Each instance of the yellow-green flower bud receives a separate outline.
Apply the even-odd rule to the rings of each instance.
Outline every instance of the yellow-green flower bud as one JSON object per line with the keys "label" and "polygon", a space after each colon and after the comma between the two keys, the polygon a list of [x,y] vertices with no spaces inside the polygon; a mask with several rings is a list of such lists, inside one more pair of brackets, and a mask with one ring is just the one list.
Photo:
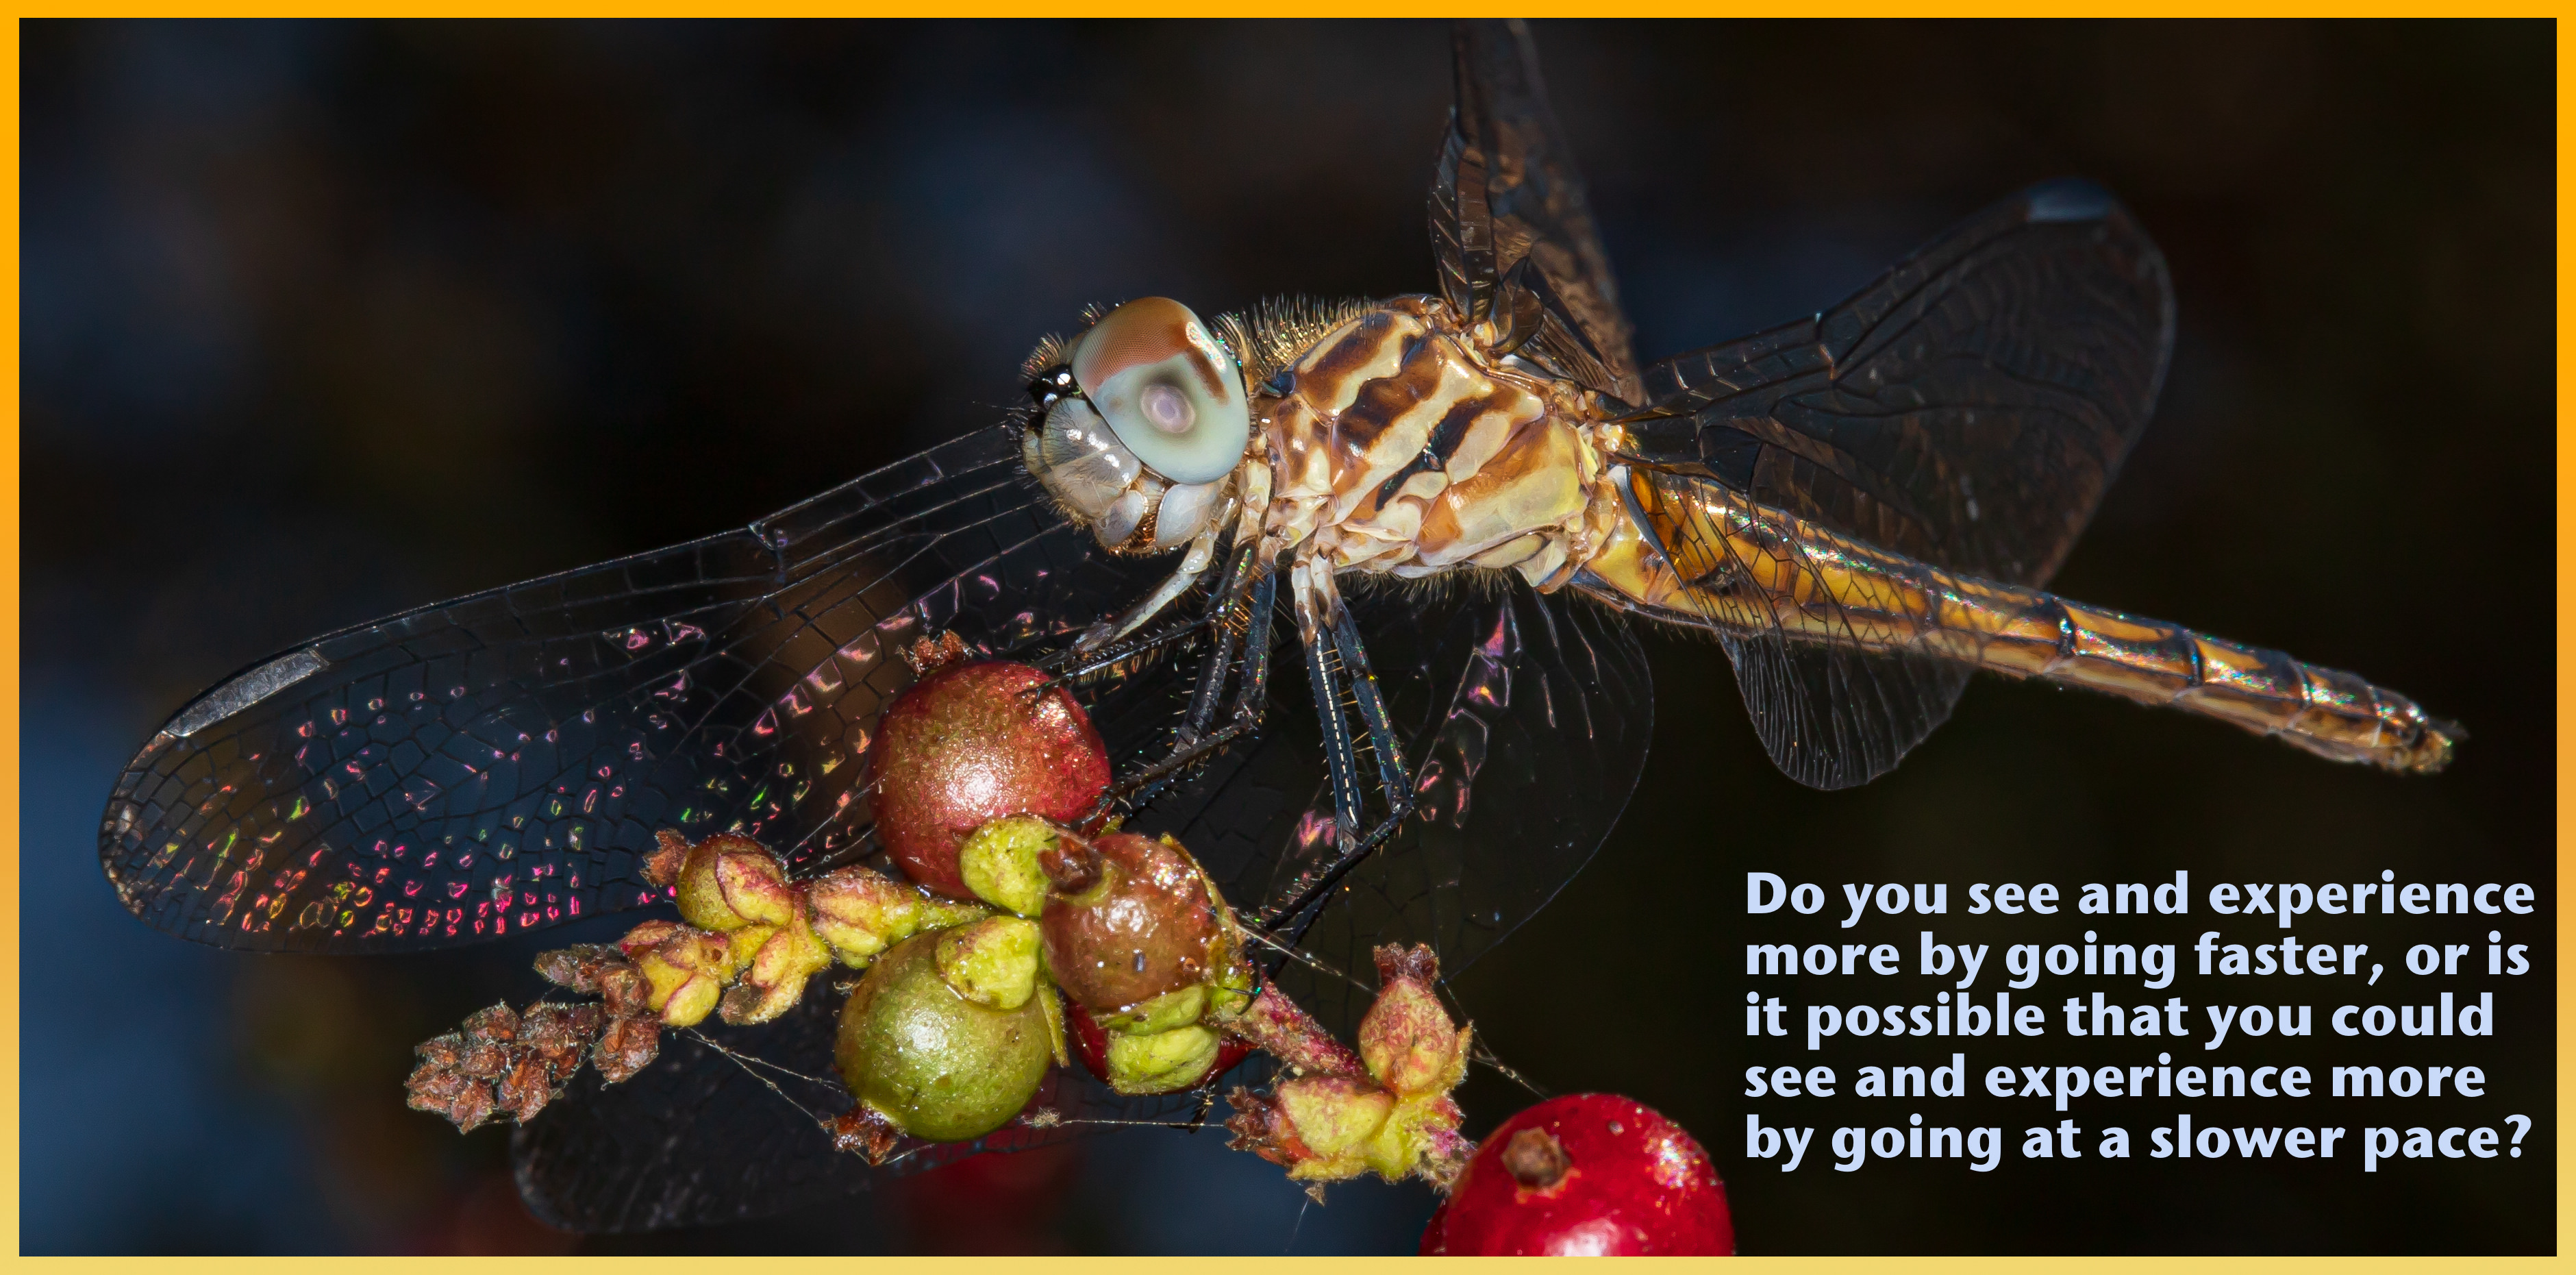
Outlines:
{"label": "yellow-green flower bud", "polygon": [[959,995],[978,1004],[1003,1011],[1016,1010],[1029,1001],[1038,986],[1040,936],[1035,922],[1012,916],[995,916],[939,932],[933,954],[940,977]]}
{"label": "yellow-green flower bud", "polygon": [[750,837],[723,832],[686,849],[681,861],[676,882],[677,902],[683,919],[700,928],[726,933],[752,925],[787,925],[794,912],[796,891],[789,882],[784,865],[772,852]]}
{"label": "yellow-green flower bud", "polygon": [[1448,1093],[1463,1078],[1470,1032],[1453,1024],[1432,985],[1437,976],[1437,960],[1426,945],[1409,949],[1387,944],[1374,952],[1382,987],[1358,1030],[1358,1051],[1370,1075],[1400,1097]]}
{"label": "yellow-green flower bud", "polygon": [[966,884],[979,898],[1020,916],[1035,917],[1042,911],[1049,882],[1039,865],[1039,857],[1056,842],[1056,828],[1044,820],[1024,815],[991,820],[969,836],[959,850],[959,871]]}
{"label": "yellow-green flower bud", "polygon": [[1350,1179],[1368,1170],[1366,1146],[1384,1126],[1395,1105],[1394,1097],[1365,1079],[1346,1076],[1309,1076],[1280,1083],[1269,1096],[1258,1096],[1240,1088],[1229,1098],[1239,1112],[1227,1125],[1237,1136],[1231,1146],[1250,1151],[1286,1168],[1292,1180],[1326,1182]]}
{"label": "yellow-green flower bud", "polygon": [[1143,1035],[1163,1032],[1199,1023],[1203,1017],[1208,1003],[1208,988],[1203,984],[1195,984],[1146,1000],[1119,1012],[1095,1015],[1103,1030],[1114,1035]]}
{"label": "yellow-green flower bud", "polygon": [[814,880],[804,888],[813,932],[846,964],[862,968],[889,947],[918,932],[966,923],[989,915],[989,910],[979,905],[932,898],[862,866],[852,866]]}
{"label": "yellow-green flower bud", "polygon": [[743,959],[742,983],[724,995],[720,1008],[726,1021],[739,1024],[765,1022],[776,1018],[797,1003],[809,978],[832,965],[832,953],[800,915],[793,923],[778,928],[760,927],[736,932],[737,936],[757,930],[766,930],[766,938]]}
{"label": "yellow-green flower bud", "polygon": [[666,921],[648,921],[634,928],[618,945],[644,976],[648,987],[647,1007],[658,1012],[663,1022],[672,1026],[692,1026],[713,1012],[737,968],[726,936]]}
{"label": "yellow-green flower bud", "polygon": [[1221,1043],[1218,1034],[1204,1026],[1188,1025],[1142,1035],[1110,1034],[1106,1054],[1109,1082],[1118,1092],[1130,1094],[1155,1094],[1175,1092],[1197,1082],[1214,1064]]}

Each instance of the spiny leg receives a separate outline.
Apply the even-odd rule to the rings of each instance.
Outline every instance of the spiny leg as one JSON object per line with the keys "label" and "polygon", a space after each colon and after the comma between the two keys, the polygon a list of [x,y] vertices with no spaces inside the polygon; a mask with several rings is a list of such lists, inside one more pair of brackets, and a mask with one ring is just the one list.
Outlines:
{"label": "spiny leg", "polygon": [[[1270,487],[1269,466],[1256,460],[1246,470],[1241,501],[1236,505],[1227,570],[1204,617],[1217,636],[1181,724],[1175,729],[1171,754],[1105,795],[1103,805],[1140,801],[1184,769],[1258,728],[1266,696],[1271,621],[1276,602],[1276,572],[1262,549],[1262,529]],[[1236,639],[1241,638],[1240,688],[1225,726],[1210,735],[1224,685],[1236,670]]]}
{"label": "spiny leg", "polygon": [[1186,641],[1214,623],[1224,606],[1221,599],[1205,613],[1160,631],[1104,649],[1085,651],[1075,646],[1038,662],[1039,669],[1050,673],[1049,679],[1025,692],[1032,698],[1142,655]]}
{"label": "spiny leg", "polygon": [[1189,590],[1213,561],[1218,541],[1228,533],[1221,519],[1212,519],[1209,525],[1190,539],[1180,565],[1150,593],[1114,619],[1103,619],[1092,626],[1074,643],[1076,652],[1092,651],[1132,634]]}
{"label": "spiny leg", "polygon": [[[1276,600],[1276,573],[1251,566],[1243,597],[1230,601],[1221,598],[1215,613],[1221,637],[1210,655],[1189,714],[1175,733],[1175,748],[1160,760],[1117,779],[1088,816],[1095,820],[1121,805],[1130,807],[1145,800],[1176,775],[1258,729],[1266,697],[1271,619]],[[1223,684],[1239,671],[1238,689],[1231,701],[1225,724],[1211,732],[1207,728],[1214,724]],[[1239,660],[1233,659],[1236,629],[1222,620],[1223,611],[1239,605],[1244,613]]]}
{"label": "spiny leg", "polygon": [[1340,700],[1340,660],[1329,632],[1310,632],[1304,644],[1310,689],[1319,720],[1335,814],[1337,837],[1346,848],[1360,825],[1362,802],[1354,740]]}
{"label": "spiny leg", "polygon": [[1410,813],[1411,776],[1389,720],[1375,676],[1351,615],[1345,608],[1334,625],[1334,640],[1352,682],[1355,704],[1367,730],[1383,789],[1388,795],[1390,808]]}
{"label": "spiny leg", "polygon": [[[1223,672],[1232,666],[1237,649],[1252,625],[1250,590],[1245,586],[1254,567],[1256,547],[1248,543],[1237,548],[1218,596],[1222,604],[1210,612],[1218,637],[1206,674],[1193,690],[1191,705],[1175,735],[1175,747],[1186,747],[1197,742],[1213,722],[1226,679]],[[1265,604],[1262,640],[1266,657],[1267,626]]]}
{"label": "spiny leg", "polygon": [[[1413,783],[1354,623],[1345,609],[1309,640],[1309,659],[1335,801],[1338,848],[1333,861],[1309,876],[1288,901],[1262,915],[1256,923],[1288,946],[1298,943],[1323,911],[1317,905],[1354,869],[1394,835],[1415,808]],[[1365,805],[1356,753],[1340,685],[1344,680],[1351,686],[1348,707],[1357,712],[1366,731],[1385,808],[1385,815],[1364,833],[1360,830]]]}
{"label": "spiny leg", "polygon": [[[1121,799],[1130,805],[1148,798],[1171,778],[1258,729],[1266,696],[1271,617],[1276,599],[1276,578],[1273,572],[1258,571],[1239,603],[1243,619],[1239,630],[1223,613],[1218,618],[1219,640],[1194,695],[1191,708],[1175,731],[1173,752],[1120,783]],[[1242,642],[1237,693],[1231,701],[1225,724],[1212,731],[1223,685],[1238,671],[1235,657],[1237,637]]]}

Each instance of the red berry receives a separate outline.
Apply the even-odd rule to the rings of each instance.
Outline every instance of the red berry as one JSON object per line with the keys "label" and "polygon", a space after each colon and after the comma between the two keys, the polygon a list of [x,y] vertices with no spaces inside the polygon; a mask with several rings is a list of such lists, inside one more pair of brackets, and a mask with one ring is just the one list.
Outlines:
{"label": "red berry", "polygon": [[1110,769],[1106,746],[1080,706],[1061,688],[1033,696],[1047,675],[1022,664],[986,661],[951,664],[931,672],[887,706],[869,762],[878,840],[916,883],[954,898],[973,898],[958,869],[958,850],[965,838],[991,819],[1025,813],[1068,824],[1085,816],[1109,785]]}
{"label": "red berry", "polygon": [[1582,1094],[1554,1098],[1519,1113],[1495,1130],[1474,1155],[1424,1234],[1420,1252],[1426,1255],[1730,1255],[1735,1251],[1731,1222],[1722,1184],[1706,1152],[1683,1129],[1641,1104],[1616,1095]]}
{"label": "red berry", "polygon": [[[1067,1000],[1065,1006],[1076,1054],[1090,1074],[1105,1082],[1109,1080],[1107,1034],[1092,1015],[1078,1003]],[[1252,1042],[1229,1034],[1221,1038],[1216,1057],[1206,1073],[1182,1088],[1193,1088],[1229,1071],[1244,1060],[1253,1050]]]}

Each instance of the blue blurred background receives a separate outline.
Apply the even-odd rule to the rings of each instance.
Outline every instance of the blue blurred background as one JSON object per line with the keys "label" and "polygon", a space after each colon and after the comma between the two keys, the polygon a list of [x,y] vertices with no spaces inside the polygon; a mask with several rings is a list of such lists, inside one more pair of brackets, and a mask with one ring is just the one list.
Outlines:
{"label": "blue blurred background", "polygon": [[[414,604],[730,527],[997,415],[1028,346],[1091,302],[1164,292],[1212,313],[1280,293],[1388,295],[1431,285],[1421,203],[1449,91],[1444,31],[1434,24],[29,24],[24,29],[25,719],[22,1241],[27,1252],[547,1252],[571,1249],[1409,1252],[1432,1200],[1421,1188],[1344,1187],[1321,1209],[1218,1138],[1142,1131],[944,1172],[761,1227],[606,1241],[547,1232],[517,1206],[500,1133],[463,1137],[400,1104],[410,1045],[528,979],[521,949],[371,962],[234,956],[159,937],[123,915],[96,868],[95,824],[115,770],[174,706],[230,670],[299,638]],[[2076,173],[2110,184],[2165,246],[2182,303],[2181,341],[2159,418],[2058,584],[2065,593],[2357,669],[2469,724],[2475,737],[2452,774],[2411,782],[2330,766],[2215,726],[2032,687],[1979,684],[1947,728],[1888,780],[1837,796],[1795,789],[1762,759],[1714,648],[1657,636],[1658,738],[1639,796],[1593,869],[1456,989],[1498,1053],[1549,1086],[1627,1091],[1702,1131],[1730,1182],[1747,1251],[2544,1251],[2551,1247],[2549,965],[2507,991],[2508,1030],[2485,1047],[2498,1105],[2534,1116],[2537,1156],[2355,1177],[2288,1163],[2210,1164],[2197,1176],[2011,1163],[1991,1177],[1907,1164],[1794,1179],[1740,1162],[1732,881],[1796,858],[1821,880],[2140,880],[2190,869],[2298,881],[2364,870],[2551,885],[2552,36],[2547,25],[1539,25],[1541,53],[1649,359],[1825,306],[1952,220],[2032,180]],[[1464,1096],[1480,1124],[1526,1100],[1482,1079]]]}

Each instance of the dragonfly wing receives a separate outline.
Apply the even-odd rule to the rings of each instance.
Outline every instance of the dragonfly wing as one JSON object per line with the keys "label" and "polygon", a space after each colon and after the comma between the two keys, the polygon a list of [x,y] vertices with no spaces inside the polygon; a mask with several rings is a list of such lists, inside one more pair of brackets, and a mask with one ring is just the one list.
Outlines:
{"label": "dragonfly wing", "polygon": [[1051,1071],[1027,1116],[979,1140],[934,1144],[905,1139],[888,1165],[873,1167],[856,1154],[837,1151],[820,1123],[848,1108],[850,1099],[832,1075],[834,1038],[841,1001],[820,982],[780,1020],[754,1028],[731,1027],[711,1018],[695,1033],[664,1032],[661,1056],[628,1081],[606,1086],[587,1068],[563,1098],[513,1134],[513,1159],[523,1198],[551,1225],[586,1233],[633,1232],[754,1220],[842,1197],[879,1178],[927,1169],[985,1151],[1015,1151],[1100,1131],[1111,1124],[1186,1121],[1200,1106],[1197,1093],[1137,1098],[1119,1096],[1078,1068]]}
{"label": "dragonfly wing", "polygon": [[1969,677],[1968,668],[1910,654],[1872,651],[1837,643],[1789,643],[1775,633],[1752,637],[1720,638],[1734,666],[1750,719],[1775,764],[1794,781],[1824,790],[1854,787],[1887,772],[1949,716]]}
{"label": "dragonfly wing", "polygon": [[1734,663],[1751,722],[1775,763],[1791,778],[1814,787],[1832,789],[1859,785],[1886,771],[1947,718],[1970,674],[1967,666],[1939,661],[1867,640],[1886,627],[1884,615],[1856,617],[1823,582],[1838,575],[1829,546],[1820,548],[1791,536],[1741,537],[1720,533],[1711,521],[1690,512],[1741,503],[1708,478],[1665,470],[1648,470],[1649,490],[1640,494],[1644,524],[1655,528],[1676,574],[1690,583],[1684,609],[1653,611],[1660,617],[1714,630]]}
{"label": "dragonfly wing", "polygon": [[1428,203],[1443,298],[1472,321],[1492,319],[1506,346],[1549,371],[1626,402],[1638,401],[1639,375],[1612,273],[1568,146],[1548,103],[1527,25],[1517,20],[1458,21],[1453,28],[1456,101]]}
{"label": "dragonfly wing", "polygon": [[[1344,888],[1300,945],[1315,965],[1291,965],[1280,973],[1289,990],[1328,1024],[1347,1027],[1366,1006],[1371,947],[1387,942],[1430,942],[1448,971],[1461,970],[1546,904],[1592,855],[1629,799],[1644,763],[1652,727],[1652,678],[1634,628],[1608,611],[1566,594],[1538,595],[1516,580],[1502,586],[1461,586],[1443,594],[1383,585],[1349,597],[1393,721],[1416,777],[1417,814],[1402,832],[1345,878]],[[1315,715],[1298,698],[1275,701],[1260,744],[1220,760],[1191,787],[1149,813],[1182,836],[1237,905],[1281,903],[1337,850]]]}
{"label": "dragonfly wing", "polygon": [[1754,337],[1661,361],[1644,373],[1644,410],[1629,424],[1637,459],[1695,473],[1861,539],[1950,569],[2030,586],[2044,583],[2061,565],[2150,416],[2167,365],[2174,329],[2174,301],[2162,254],[2126,210],[2096,185],[2071,181],[2039,185],[1979,213],[1832,310]]}
{"label": "dragonfly wing", "polygon": [[[622,1232],[743,1220],[785,1211],[862,1188],[873,1174],[859,1156],[836,1152],[820,1124],[847,1106],[838,1085],[775,1072],[759,1074],[689,1034],[665,1031],[659,1056],[633,1078],[608,1086],[586,1067],[563,1096],[513,1135],[513,1161],[522,1196],[542,1221],[577,1232]],[[790,1013],[752,1033],[709,1019],[705,1037],[810,1077],[828,1076],[839,1000],[818,983]]]}
{"label": "dragonfly wing", "polygon": [[994,428],[942,445],[732,533],[459,599],[313,640],[208,693],[158,732],[117,780],[101,831],[103,865],[129,910],[156,927],[195,940],[251,950],[394,951],[448,946],[663,900],[639,873],[659,827],[701,835],[736,826],[776,845],[801,869],[858,852],[869,826],[860,784],[869,730],[880,706],[912,679],[897,651],[925,633],[948,629],[995,652],[1017,651],[1085,625],[1143,590],[1158,566],[1112,558],[1055,514],[1020,474],[1013,431]]}

